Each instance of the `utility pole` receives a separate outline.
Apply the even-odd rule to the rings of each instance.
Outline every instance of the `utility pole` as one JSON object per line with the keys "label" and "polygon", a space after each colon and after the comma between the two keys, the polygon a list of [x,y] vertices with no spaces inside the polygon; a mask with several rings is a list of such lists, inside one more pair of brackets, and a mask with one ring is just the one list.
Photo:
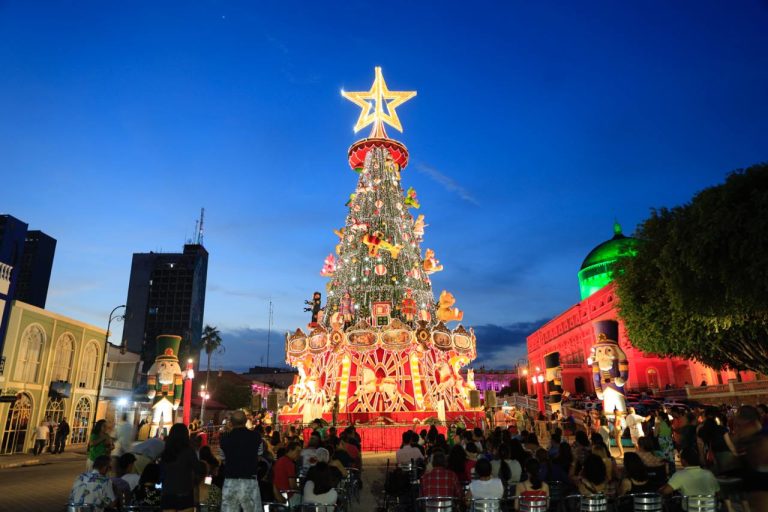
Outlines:
{"label": "utility pole", "polygon": [[270,355],[271,334],[271,330],[273,322],[273,304],[270,297],[269,303],[268,320],[268,335],[267,342],[266,363],[266,367],[269,367]]}

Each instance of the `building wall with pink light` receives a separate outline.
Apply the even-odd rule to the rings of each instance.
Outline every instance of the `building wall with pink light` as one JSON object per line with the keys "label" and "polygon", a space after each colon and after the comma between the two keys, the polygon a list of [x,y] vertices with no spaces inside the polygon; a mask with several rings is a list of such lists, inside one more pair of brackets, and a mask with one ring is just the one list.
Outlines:
{"label": "building wall with pink light", "polygon": [[742,372],[738,375],[732,371],[717,371],[697,362],[678,358],[664,357],[641,351],[632,346],[623,323],[618,317],[618,298],[615,293],[615,284],[610,284],[569,308],[545,324],[527,338],[529,366],[533,375],[537,367],[544,371],[544,357],[553,352],[559,352],[562,369],[562,388],[572,393],[594,393],[591,368],[587,363],[591,347],[594,342],[593,322],[600,320],[619,320],[619,343],[628,356],[629,364],[629,377],[627,389],[632,390],[664,389],[668,385],[674,388],[705,383],[709,385],[727,383],[729,379],[747,381],[756,380],[753,372]]}

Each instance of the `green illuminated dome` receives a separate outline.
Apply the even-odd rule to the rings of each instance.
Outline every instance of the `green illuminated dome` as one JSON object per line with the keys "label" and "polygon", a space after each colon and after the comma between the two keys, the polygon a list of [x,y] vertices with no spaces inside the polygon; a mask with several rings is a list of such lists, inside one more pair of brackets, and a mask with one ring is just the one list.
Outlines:
{"label": "green illuminated dome", "polygon": [[614,236],[596,247],[587,255],[578,274],[580,287],[581,299],[585,299],[612,282],[612,264],[623,256],[632,256],[636,255],[637,239],[623,235],[621,227],[618,223],[614,223]]}

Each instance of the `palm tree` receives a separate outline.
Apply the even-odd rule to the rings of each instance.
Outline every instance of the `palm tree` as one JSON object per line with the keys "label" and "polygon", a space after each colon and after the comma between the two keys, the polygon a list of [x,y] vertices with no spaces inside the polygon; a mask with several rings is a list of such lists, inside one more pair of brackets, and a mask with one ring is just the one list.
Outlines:
{"label": "palm tree", "polygon": [[219,331],[215,326],[205,325],[201,338],[202,343],[207,356],[207,364],[205,389],[208,390],[211,357],[213,353],[218,353],[220,354],[225,352],[225,348]]}

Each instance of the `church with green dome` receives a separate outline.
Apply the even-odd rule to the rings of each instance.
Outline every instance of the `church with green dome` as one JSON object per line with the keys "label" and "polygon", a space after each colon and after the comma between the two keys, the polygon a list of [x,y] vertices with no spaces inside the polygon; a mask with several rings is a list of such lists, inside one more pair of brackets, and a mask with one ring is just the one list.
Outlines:
{"label": "church with green dome", "polygon": [[578,273],[581,299],[547,322],[527,337],[528,363],[532,374],[547,375],[547,381],[538,381],[538,392],[544,393],[549,384],[549,376],[559,374],[561,390],[574,394],[594,394],[593,372],[590,361],[591,351],[595,338],[593,323],[602,320],[615,320],[619,322],[619,344],[627,355],[629,368],[626,390],[661,390],[668,386],[675,388],[702,382],[722,384],[737,377],[733,371],[717,371],[695,361],[642,352],[631,344],[622,320],[619,316],[619,300],[613,280],[614,264],[623,257],[635,257],[641,245],[640,240],[623,234],[620,224],[615,223],[613,237],[592,249],[584,260]]}
{"label": "church with green dome", "polygon": [[589,297],[612,282],[613,273],[612,269],[613,265],[619,258],[627,256],[635,256],[637,249],[638,240],[632,237],[628,237],[623,234],[621,227],[618,223],[614,223],[614,237],[600,244],[591,251],[584,260],[578,273],[581,298],[583,300]]}

